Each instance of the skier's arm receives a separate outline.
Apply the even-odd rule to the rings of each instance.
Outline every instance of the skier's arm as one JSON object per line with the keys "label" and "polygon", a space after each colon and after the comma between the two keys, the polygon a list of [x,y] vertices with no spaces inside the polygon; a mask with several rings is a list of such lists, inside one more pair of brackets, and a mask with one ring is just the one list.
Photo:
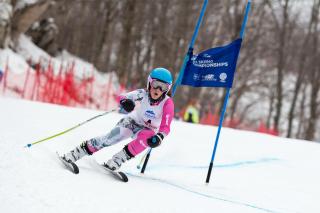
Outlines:
{"label": "skier's arm", "polygon": [[135,107],[135,101],[141,101],[143,97],[143,93],[146,92],[142,89],[138,89],[128,93],[120,95],[119,98],[120,109],[120,113],[122,113],[126,114],[132,112]]}
{"label": "skier's arm", "polygon": [[161,122],[160,127],[158,133],[151,137],[147,139],[147,141],[148,145],[152,148],[154,148],[160,145],[165,136],[169,135],[171,122],[172,121],[174,114],[174,106],[173,102],[171,98],[168,98],[163,107],[163,113]]}
{"label": "skier's arm", "polygon": [[121,94],[119,97],[119,101],[123,100],[124,99],[131,99],[133,101],[141,101],[143,99],[143,95],[145,92],[145,90],[143,89],[138,89],[124,94]]}
{"label": "skier's arm", "polygon": [[163,111],[162,120],[160,125],[159,130],[158,132],[162,134],[164,137],[169,134],[170,130],[170,126],[173,118],[174,116],[174,104],[172,99],[170,98],[168,99],[167,99],[163,107]]}

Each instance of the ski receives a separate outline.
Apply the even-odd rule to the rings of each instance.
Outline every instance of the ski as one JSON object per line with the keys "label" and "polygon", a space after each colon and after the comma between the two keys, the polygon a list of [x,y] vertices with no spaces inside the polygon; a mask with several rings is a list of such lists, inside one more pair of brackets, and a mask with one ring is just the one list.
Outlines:
{"label": "ski", "polygon": [[[98,165],[104,169],[104,171],[106,171],[109,173],[118,180],[122,181],[123,182],[128,182],[128,178],[126,174],[120,171],[114,171],[111,169],[105,164],[101,165],[102,164],[99,164],[95,161]],[[60,156],[58,152],[56,152],[57,155],[59,159],[68,170],[75,174],[77,174],[79,173],[79,169],[77,165],[74,162],[68,161],[63,157],[65,156]]]}
{"label": "ski", "polygon": [[126,174],[120,171],[115,171],[111,169],[105,164],[101,165],[100,165],[104,170],[112,174],[113,176],[114,177],[119,180],[124,182],[128,182],[128,178]]}
{"label": "ski", "polygon": [[77,165],[74,162],[68,161],[62,156],[61,157],[57,151],[56,153],[57,155],[60,160],[68,170],[70,170],[72,173],[77,174],[79,173],[79,169]]}

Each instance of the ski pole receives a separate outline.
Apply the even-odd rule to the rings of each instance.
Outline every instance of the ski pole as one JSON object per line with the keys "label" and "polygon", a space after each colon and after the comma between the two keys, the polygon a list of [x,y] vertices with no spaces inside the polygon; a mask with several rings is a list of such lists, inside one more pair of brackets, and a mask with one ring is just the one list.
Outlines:
{"label": "ski pole", "polygon": [[149,152],[146,152],[141,159],[138,165],[137,164],[137,169],[140,169],[142,164],[143,164],[144,161],[148,153]]}
{"label": "ski pole", "polygon": [[29,148],[33,145],[46,141],[59,136],[64,134],[85,124],[86,123],[87,123],[97,118],[118,110],[118,107],[117,109],[113,109],[109,111],[107,111],[103,113],[93,117],[87,120],[72,127],[68,129],[56,134],[40,140],[34,142],[26,145],[23,147],[27,148],[27,147]]}
{"label": "ski pole", "polygon": [[151,154],[152,148],[150,148],[147,153],[146,156],[146,157],[141,170],[140,173],[144,174],[144,172],[146,168],[148,162]]}

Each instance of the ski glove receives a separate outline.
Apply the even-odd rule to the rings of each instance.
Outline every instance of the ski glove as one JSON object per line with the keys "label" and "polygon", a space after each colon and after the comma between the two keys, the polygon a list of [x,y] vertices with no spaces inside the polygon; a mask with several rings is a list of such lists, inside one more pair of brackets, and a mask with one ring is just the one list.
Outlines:
{"label": "ski glove", "polygon": [[154,135],[151,137],[147,139],[147,144],[152,148],[154,148],[160,145],[164,137],[163,134],[159,133],[155,134],[157,135]]}
{"label": "ski glove", "polygon": [[126,111],[128,113],[130,113],[135,108],[135,104],[133,100],[129,99],[122,99],[120,102],[120,107]]}

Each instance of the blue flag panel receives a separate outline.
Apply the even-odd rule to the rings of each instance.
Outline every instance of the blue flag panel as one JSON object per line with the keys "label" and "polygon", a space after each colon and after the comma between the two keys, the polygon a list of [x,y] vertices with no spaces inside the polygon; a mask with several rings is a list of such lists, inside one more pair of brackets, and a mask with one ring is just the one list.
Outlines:
{"label": "blue flag panel", "polygon": [[239,53],[241,47],[242,39],[240,38],[236,40],[225,46],[218,47],[209,49],[197,55],[192,55],[191,59],[188,61],[181,84],[196,87],[232,87],[235,70]]}

